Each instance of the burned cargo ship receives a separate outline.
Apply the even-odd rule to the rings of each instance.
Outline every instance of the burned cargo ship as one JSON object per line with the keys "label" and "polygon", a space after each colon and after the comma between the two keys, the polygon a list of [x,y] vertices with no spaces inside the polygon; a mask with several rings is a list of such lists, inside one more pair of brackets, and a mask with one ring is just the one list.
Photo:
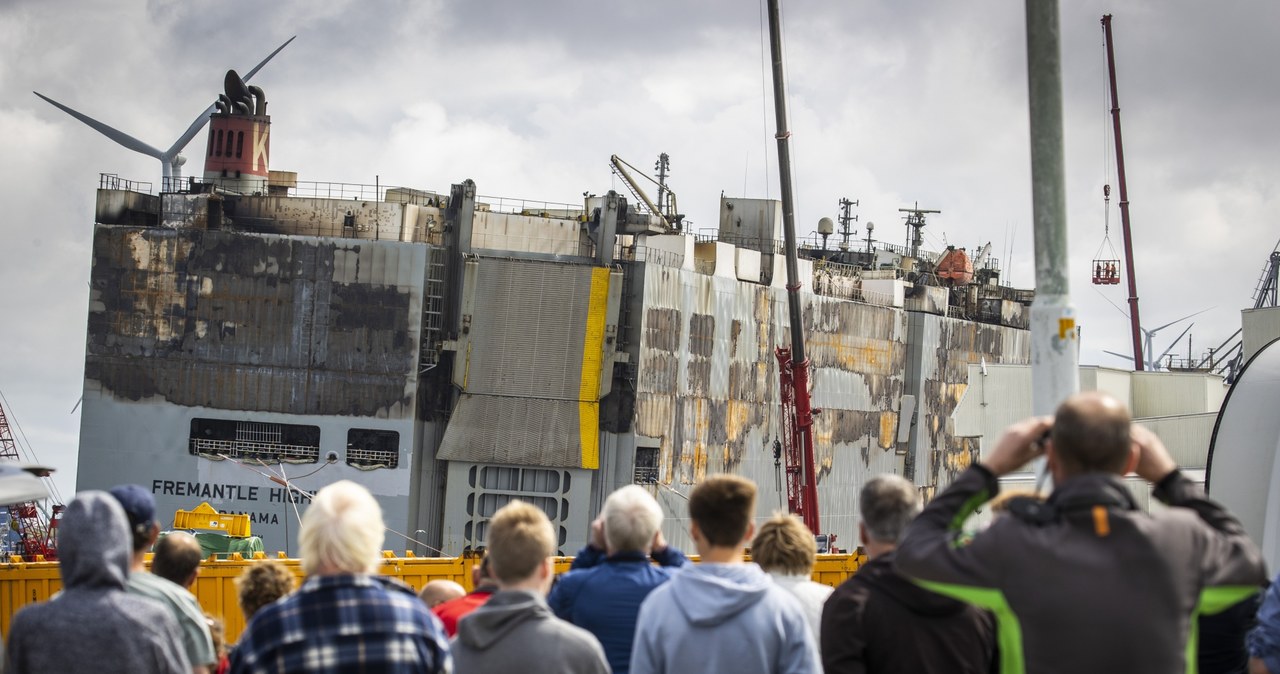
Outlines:
{"label": "burned cargo ship", "polygon": [[[270,118],[251,101],[212,114],[203,177],[167,177],[159,189],[104,174],[97,194],[79,464],[79,490],[135,481],[153,491],[162,515],[206,501],[223,512],[247,513],[268,549],[295,553],[298,516],[312,491],[341,478],[363,483],[379,498],[390,530],[388,547],[452,555],[485,546],[487,518],[514,497],[542,506],[558,528],[561,551],[569,555],[585,542],[590,519],[608,492],[627,483],[647,484],[667,512],[666,537],[686,546],[684,495],[705,476],[725,471],[749,477],[761,486],[760,516],[785,506],[780,457],[777,346],[790,341],[778,202],[721,196],[718,227],[696,235],[642,195],[588,194],[576,205],[482,197],[469,179],[440,192],[400,187],[305,182],[268,166]],[[868,240],[865,250],[831,254],[809,246],[799,264],[811,373],[818,488],[823,528],[848,546],[856,542],[856,491],[868,478],[887,471],[904,475],[928,495],[978,457],[978,439],[957,436],[950,416],[966,389],[970,363],[1028,363],[1027,310],[1033,292],[1002,286],[994,260],[979,263],[971,275],[945,275],[935,253]]]}

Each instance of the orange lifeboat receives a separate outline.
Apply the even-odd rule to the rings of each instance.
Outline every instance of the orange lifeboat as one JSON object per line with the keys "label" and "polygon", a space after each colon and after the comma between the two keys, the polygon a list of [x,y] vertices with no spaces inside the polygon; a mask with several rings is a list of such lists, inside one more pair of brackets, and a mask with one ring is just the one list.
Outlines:
{"label": "orange lifeboat", "polygon": [[941,279],[947,281],[949,285],[962,285],[969,284],[972,280],[974,270],[972,262],[963,248],[957,248],[949,245],[936,264],[936,275]]}

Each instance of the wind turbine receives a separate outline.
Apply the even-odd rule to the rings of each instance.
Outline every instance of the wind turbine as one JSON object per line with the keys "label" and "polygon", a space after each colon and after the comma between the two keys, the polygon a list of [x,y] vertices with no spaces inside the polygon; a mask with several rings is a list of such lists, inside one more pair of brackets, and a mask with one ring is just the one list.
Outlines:
{"label": "wind turbine", "polygon": [[[215,108],[216,103],[210,105],[200,113],[181,136],[166,150],[161,150],[132,136],[77,111],[37,92],[32,91],[37,96],[101,133],[112,140],[130,150],[159,159],[162,165],[163,185],[181,178],[181,166],[186,163],[186,158],[179,154],[208,121]],[[277,54],[297,37],[293,36],[286,41],[260,62],[242,78],[246,82]]]}
{"label": "wind turbine", "polygon": [[[1159,371],[1161,362],[1173,349],[1195,324],[1188,325],[1176,339],[1172,341],[1166,349],[1158,355],[1154,355],[1153,342],[1154,335],[1158,332],[1209,310],[1204,309],[1149,330],[1138,326],[1144,337],[1143,351],[1149,361],[1145,364],[1146,368],[1152,371]],[[1125,354],[1104,350],[1105,353],[1133,361],[1133,354]],[[1127,317],[1127,313],[1099,291],[1100,295],[1119,311]]]}

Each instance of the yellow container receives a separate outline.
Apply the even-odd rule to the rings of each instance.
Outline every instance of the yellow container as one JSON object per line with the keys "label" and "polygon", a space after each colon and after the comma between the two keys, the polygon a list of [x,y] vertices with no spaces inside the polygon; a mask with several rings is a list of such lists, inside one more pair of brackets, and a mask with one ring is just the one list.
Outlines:
{"label": "yellow container", "polygon": [[175,512],[174,529],[187,530],[195,529],[219,531],[234,537],[247,537],[251,535],[251,523],[248,515],[240,514],[226,514],[220,513],[207,502],[203,502],[191,511],[179,510]]}
{"label": "yellow container", "polygon": [[[246,567],[266,557],[260,554],[256,559],[245,559],[234,553],[230,559],[208,560],[201,564],[200,573],[192,588],[204,611],[225,621],[227,643],[235,643],[245,626],[234,581]],[[57,562],[12,562],[0,564],[0,633],[8,634],[13,615],[23,606],[46,600],[62,588]],[[471,571],[477,560],[471,557],[437,558],[417,557],[410,553],[398,558],[390,551],[384,551],[384,558],[378,573],[394,577],[419,591],[429,580],[442,579],[453,580],[472,590]],[[818,555],[812,577],[817,582],[836,587],[855,572],[867,559],[862,553]],[[280,557],[276,559],[294,573],[300,585],[303,576],[299,560]],[[556,574],[567,572],[573,560],[569,556],[555,559]]]}

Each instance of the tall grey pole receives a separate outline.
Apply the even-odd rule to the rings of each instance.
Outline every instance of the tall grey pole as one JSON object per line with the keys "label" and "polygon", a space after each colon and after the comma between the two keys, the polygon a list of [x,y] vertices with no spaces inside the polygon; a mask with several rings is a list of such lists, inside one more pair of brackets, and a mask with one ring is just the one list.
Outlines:
{"label": "tall grey pole", "polygon": [[1031,310],[1032,409],[1035,415],[1051,415],[1059,403],[1079,390],[1076,312],[1071,302],[1067,275],[1068,255],[1063,154],[1063,130],[1059,11],[1058,0],[1026,0],[1026,9],[1033,210],[1036,281],[1036,294]]}

